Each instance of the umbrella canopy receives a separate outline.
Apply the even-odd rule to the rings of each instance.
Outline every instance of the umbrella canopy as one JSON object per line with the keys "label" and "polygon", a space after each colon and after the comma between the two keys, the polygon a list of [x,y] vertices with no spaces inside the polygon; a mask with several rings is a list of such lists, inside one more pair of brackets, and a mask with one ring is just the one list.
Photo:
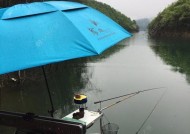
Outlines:
{"label": "umbrella canopy", "polygon": [[52,1],[50,2],[38,2],[27,4],[21,4],[17,5],[7,8],[0,9],[0,74],[4,74],[10,72],[47,64],[81,57],[90,56],[99,54],[108,48],[114,45],[118,42],[126,38],[131,36],[131,34],[105,15],[94,9],[85,5],[79,3],[62,1]]}

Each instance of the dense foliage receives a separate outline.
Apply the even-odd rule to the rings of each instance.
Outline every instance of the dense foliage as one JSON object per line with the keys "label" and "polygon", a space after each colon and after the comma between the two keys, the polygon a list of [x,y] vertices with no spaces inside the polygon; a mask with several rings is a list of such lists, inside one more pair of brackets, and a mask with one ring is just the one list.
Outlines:
{"label": "dense foliage", "polygon": [[75,1],[79,1],[96,9],[100,11],[105,14],[111,18],[127,30],[131,32],[136,32],[138,31],[138,27],[135,21],[136,20],[131,20],[131,19],[127,17],[123,14],[120,12],[116,10],[110,6],[104,3],[99,2],[94,0],[77,0]]}
{"label": "dense foliage", "polygon": [[[72,1],[80,2],[82,3],[90,6],[102,12],[111,18],[127,30],[131,32],[135,32],[138,31],[138,27],[135,21],[130,19],[130,18],[127,17],[123,14],[117,11],[113,8],[106,4],[104,4],[100,2],[98,2],[94,0],[69,0]],[[0,7],[6,7],[21,3],[27,3],[37,1],[44,1],[42,0],[0,0]]]}
{"label": "dense foliage", "polygon": [[185,37],[190,38],[190,0],[178,0],[178,1],[172,4],[168,7],[162,12],[158,14],[158,15],[149,25],[149,33],[150,37],[157,37],[155,38],[162,37]]}

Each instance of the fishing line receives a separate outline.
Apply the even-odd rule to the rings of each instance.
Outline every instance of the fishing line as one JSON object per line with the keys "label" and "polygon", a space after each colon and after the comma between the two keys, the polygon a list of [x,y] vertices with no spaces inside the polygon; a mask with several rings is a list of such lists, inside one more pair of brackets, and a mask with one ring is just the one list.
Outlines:
{"label": "fishing line", "polygon": [[104,113],[104,116],[103,116],[106,120],[109,124],[110,122],[106,115]]}
{"label": "fishing line", "polygon": [[152,110],[142,124],[136,133],[136,134],[140,133],[139,132],[147,121],[150,117],[160,102],[165,94],[167,90],[165,90],[155,105]]}
{"label": "fishing line", "polygon": [[[137,92],[136,94],[130,95],[132,96],[127,96],[127,97],[123,99],[111,104],[111,105],[108,106],[98,110],[99,113],[102,113],[102,111],[111,107],[121,102],[134,96],[138,94]],[[100,129],[101,133],[103,133],[102,126],[103,122],[101,117],[100,120]],[[106,118],[108,122],[109,123],[110,123],[108,119]],[[101,103],[100,104],[101,106]],[[105,116],[105,115],[104,114],[104,116]]]}

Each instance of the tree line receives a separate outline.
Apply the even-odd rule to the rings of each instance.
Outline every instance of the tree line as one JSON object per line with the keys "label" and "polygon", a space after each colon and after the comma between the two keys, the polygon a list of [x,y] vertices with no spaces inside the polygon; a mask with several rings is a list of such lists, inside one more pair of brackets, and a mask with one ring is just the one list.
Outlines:
{"label": "tree line", "polygon": [[[98,10],[107,15],[107,16],[111,18],[127,30],[131,32],[136,32],[138,31],[138,27],[135,21],[136,20],[131,20],[131,19],[120,12],[116,10],[110,6],[106,4],[93,0],[66,0],[69,1],[74,1],[82,3],[92,7]],[[8,7],[16,4],[20,4],[34,2],[40,1],[41,2],[45,0],[42,0],[0,0],[0,6],[1,8],[6,7]],[[48,0],[46,0],[46,1],[50,1]]]}
{"label": "tree line", "polygon": [[178,1],[172,4],[161,12],[162,13],[159,13],[157,17],[150,23],[148,28],[150,37],[156,37],[154,38],[165,37],[186,37],[190,38],[190,0],[178,0]]}

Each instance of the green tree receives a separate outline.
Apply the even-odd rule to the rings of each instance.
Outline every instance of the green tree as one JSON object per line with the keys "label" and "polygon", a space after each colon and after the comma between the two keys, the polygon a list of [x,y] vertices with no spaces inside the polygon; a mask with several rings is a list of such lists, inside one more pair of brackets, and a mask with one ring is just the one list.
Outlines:
{"label": "green tree", "polygon": [[[136,32],[138,31],[138,27],[135,21],[130,19],[130,18],[125,16],[125,15],[120,12],[116,10],[110,6],[106,4],[99,2],[98,2],[94,0],[67,0],[70,1],[74,1],[82,3],[92,7],[100,11],[105,14],[109,17],[111,18],[127,30],[131,32]],[[28,3],[38,1],[44,1],[42,0],[1,0],[0,3],[0,7],[6,7],[11,6],[17,4],[24,3]],[[51,0],[47,0],[49,1]]]}
{"label": "green tree", "polygon": [[149,36],[154,38],[165,37],[185,37],[190,38],[190,1],[188,0],[178,0],[178,1],[172,4],[161,12],[162,13],[159,13],[157,17],[150,23],[148,28],[149,32]]}

